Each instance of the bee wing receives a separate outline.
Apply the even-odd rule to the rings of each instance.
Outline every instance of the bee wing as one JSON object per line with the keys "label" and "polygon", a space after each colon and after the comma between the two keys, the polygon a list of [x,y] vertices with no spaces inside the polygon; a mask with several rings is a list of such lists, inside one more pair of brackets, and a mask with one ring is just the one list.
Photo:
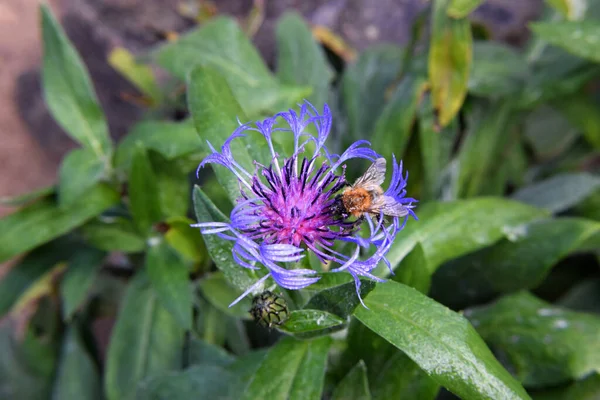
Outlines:
{"label": "bee wing", "polygon": [[378,158],[367,170],[362,176],[357,179],[353,186],[354,187],[361,187],[368,191],[376,191],[383,183],[385,179],[386,165],[386,158]]}
{"label": "bee wing", "polygon": [[402,217],[407,216],[409,212],[407,207],[397,202],[393,197],[384,195],[378,198],[373,204],[371,208],[370,212],[377,214],[381,213],[381,212],[385,215],[395,217]]}

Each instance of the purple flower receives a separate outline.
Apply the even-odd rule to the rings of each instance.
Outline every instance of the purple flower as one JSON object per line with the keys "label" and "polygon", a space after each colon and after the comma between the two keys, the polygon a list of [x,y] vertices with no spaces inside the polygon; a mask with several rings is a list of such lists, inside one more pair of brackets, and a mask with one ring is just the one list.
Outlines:
{"label": "purple flower", "polygon": [[[381,195],[382,210],[393,210],[392,218],[387,212],[364,214],[369,230],[368,235],[358,235],[363,218],[351,220],[339,212],[339,194],[348,185],[344,174],[347,162],[359,158],[374,162],[380,157],[365,140],[357,141],[340,155],[330,153],[325,145],[332,123],[330,109],[326,104],[321,115],[309,102],[300,105],[300,112],[289,110],[253,124],[243,124],[223,143],[220,153],[208,142],[212,153],[200,164],[199,169],[210,163],[225,166],[236,176],[240,184],[240,196],[231,214],[229,223],[220,222],[195,224],[203,234],[215,234],[224,239],[233,241],[233,258],[242,267],[252,269],[266,268],[267,273],[230,305],[233,305],[263,284],[271,276],[276,284],[287,289],[302,289],[321,279],[314,270],[292,268],[293,264],[301,260],[307,251],[312,251],[323,263],[340,265],[331,272],[347,271],[353,276],[359,298],[360,276],[383,282],[371,272],[382,261],[391,269],[386,256],[397,234],[405,225],[409,215],[417,219],[412,209],[416,200],[405,197],[408,174],[402,177],[402,165],[393,160],[393,173],[389,188]],[[232,140],[245,137],[244,131],[258,131],[267,141],[272,159],[267,167],[255,162],[256,170],[251,174],[235,160],[230,149]],[[288,158],[280,157],[275,151],[272,135],[291,133],[294,139],[294,153]],[[349,242],[356,246],[349,256],[334,250],[336,241]],[[305,131],[311,123],[317,131],[316,137]],[[371,250],[369,255],[360,258],[361,248]],[[285,122],[286,127],[276,127],[279,122]],[[309,143],[314,150],[308,155]]]}

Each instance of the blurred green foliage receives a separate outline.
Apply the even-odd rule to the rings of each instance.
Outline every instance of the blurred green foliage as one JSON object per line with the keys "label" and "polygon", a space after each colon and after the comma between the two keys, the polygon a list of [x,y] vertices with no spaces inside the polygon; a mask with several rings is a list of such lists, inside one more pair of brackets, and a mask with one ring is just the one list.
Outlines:
{"label": "blurred green foliage", "polygon": [[[520,50],[494,41],[474,39],[468,16],[481,2],[476,0],[433,0],[416,21],[415,36],[407,46],[381,45],[368,49],[340,70],[328,62],[340,55],[316,42],[307,23],[295,13],[284,14],[276,28],[276,72],[272,72],[236,21],[220,15],[139,59],[119,48],[110,56],[110,64],[139,89],[150,110],[118,144],[111,141],[107,123],[84,64],[47,5],[40,8],[44,54],[42,75],[45,98],[56,121],[82,146],[64,157],[56,186],[2,202],[22,207],[0,221],[0,262],[22,256],[0,278],[0,393],[2,399],[187,399],[191,398],[348,399],[431,399],[448,396],[441,388],[467,399],[594,399],[600,397],[600,299],[598,295],[600,252],[600,1],[548,0],[542,19],[530,24],[532,36]],[[418,222],[411,221],[388,253],[394,275],[385,283],[363,282],[362,294],[368,309],[359,305],[350,276],[323,273],[320,282],[298,293],[283,292],[290,308],[289,320],[269,332],[250,319],[248,298],[231,308],[227,305],[264,273],[238,267],[231,256],[231,243],[189,227],[195,221],[224,221],[239,193],[237,180],[223,169],[203,170],[197,180],[194,170],[209,150],[206,140],[218,147],[237,126],[236,117],[244,123],[292,107],[306,97],[318,107],[328,102],[334,111],[333,141],[328,144],[335,152],[356,139],[369,139],[378,153],[403,159],[411,175],[407,193],[419,200]],[[266,145],[232,146],[236,159],[245,166],[270,159]],[[157,82],[149,66],[158,66],[171,74],[167,82]],[[383,265],[375,273],[385,278],[390,272]],[[180,121],[167,118],[176,111],[186,117]],[[349,175],[360,173],[360,164]]]}

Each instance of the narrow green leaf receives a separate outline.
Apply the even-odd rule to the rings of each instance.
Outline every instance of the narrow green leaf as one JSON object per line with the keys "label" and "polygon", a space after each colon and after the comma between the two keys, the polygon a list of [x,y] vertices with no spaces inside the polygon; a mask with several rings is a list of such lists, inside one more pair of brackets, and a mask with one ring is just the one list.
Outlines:
{"label": "narrow green leaf", "polygon": [[63,160],[59,172],[59,183],[58,190],[59,202],[61,207],[69,207],[76,202],[78,198],[99,182],[103,178],[105,167],[104,162],[96,157],[90,149],[75,149],[68,154]]}
{"label": "narrow green leaf", "polygon": [[[417,208],[416,212],[419,217],[419,221],[409,221],[402,234],[397,237],[387,256],[394,270],[402,260],[419,242],[422,246],[431,274],[444,262],[487,246],[506,236],[514,235],[518,231],[520,226],[539,218],[545,217],[547,213],[536,208],[514,201],[497,198],[482,198],[450,202],[431,202]],[[387,268],[381,270],[383,275],[387,275]]]}
{"label": "narrow green leaf", "polygon": [[[212,152],[205,141],[209,140],[212,145],[219,149],[237,128],[237,117],[242,121],[246,120],[242,110],[235,98],[225,78],[214,69],[199,67],[191,72],[188,84],[188,104],[193,117],[196,130],[201,138],[203,149],[208,155]],[[217,165],[213,168],[219,182],[225,189],[231,201],[234,202],[240,197],[239,182],[233,173],[223,166]],[[238,138],[231,143],[232,154],[236,161],[246,168],[250,168],[253,159],[246,148]]]}
{"label": "narrow green leaf", "polygon": [[588,7],[588,0],[546,0],[546,3],[565,17],[570,20],[577,20],[582,18],[586,14],[586,10]]}
{"label": "narrow green leaf", "polygon": [[151,375],[178,369],[182,363],[182,349],[184,338],[184,331],[167,310],[162,307],[154,293],[149,286],[146,276],[142,273],[138,273],[128,288],[112,333],[107,356],[104,385],[107,400],[131,399],[135,395],[136,389],[135,383]]}
{"label": "narrow green leaf", "polygon": [[118,202],[118,194],[108,186],[99,185],[89,190],[67,209],[61,209],[52,199],[44,199],[0,220],[0,262],[5,261],[21,253],[25,252],[64,234],[81,225]]}
{"label": "narrow green leaf", "polygon": [[527,387],[545,387],[562,383],[574,379],[579,379],[600,368],[600,318],[594,315],[575,312],[553,306],[524,291],[502,298],[492,305],[474,308],[465,313],[481,335],[495,351],[500,352],[513,369],[517,377]]}
{"label": "narrow green leaf", "polygon": [[125,171],[129,171],[132,159],[139,142],[147,149],[156,151],[169,160],[180,159],[185,156],[193,154],[196,155],[198,162],[202,157],[202,143],[195,130],[192,119],[189,118],[181,122],[161,121],[152,120],[140,122],[134,125],[130,132],[122,139],[117,148],[115,158],[115,163],[117,167]]}
{"label": "narrow green leaf", "polygon": [[368,309],[358,307],[354,314],[361,322],[404,352],[435,380],[449,390],[462,398],[509,399],[529,399],[528,395],[518,382],[502,367],[466,319],[409,287],[391,281],[379,285],[364,299]]}
{"label": "narrow green leaf", "polygon": [[459,162],[460,168],[458,184],[459,196],[464,197],[471,197],[482,194],[483,189],[490,176],[497,168],[498,162],[502,159],[503,151],[510,136],[506,133],[512,121],[512,105],[508,103],[491,104],[482,110],[480,114],[473,116],[473,123],[461,147],[459,155]]}
{"label": "narrow green leaf", "polygon": [[156,177],[145,149],[142,145],[139,145],[133,156],[131,168],[129,176],[129,187],[128,191],[129,195],[130,209],[133,219],[140,233],[144,236],[148,236],[154,223],[161,221],[163,216],[160,202]]}
{"label": "narrow green leaf", "polygon": [[24,258],[14,265],[4,274],[0,280],[0,313],[0,317],[4,316],[12,307],[22,293],[53,267],[60,262],[68,259],[72,252],[74,244],[65,238],[60,238],[37,248],[29,253]]}
{"label": "narrow green leaf", "polygon": [[106,165],[109,161],[112,145],[108,131],[108,126],[87,71],[77,52],[52,14],[49,6],[41,4],[40,8],[44,54],[42,72],[42,85],[46,102],[55,119],[71,137],[93,152]]}
{"label": "narrow green leaf", "polygon": [[138,63],[133,55],[126,48],[118,47],[112,50],[108,57],[108,62],[113,68],[137,87],[141,92],[149,97],[155,104],[160,102],[162,96],[150,66]]}
{"label": "narrow green leaf", "polygon": [[590,376],[580,381],[577,381],[565,387],[551,389],[533,394],[533,400],[564,400],[568,399],[587,400],[597,400],[600,396],[600,373],[595,373]]}
{"label": "narrow green leaf", "polygon": [[427,96],[421,103],[418,114],[419,118],[419,145],[423,165],[424,185],[424,189],[420,201],[440,198],[444,169],[448,166],[456,137],[458,132],[457,124],[451,124],[447,127],[441,130],[438,127],[434,111],[429,97]]}
{"label": "narrow green leaf", "polygon": [[[557,263],[566,256],[580,251],[589,239],[600,233],[600,223],[578,218],[560,218],[535,221],[524,226],[519,230],[515,230],[514,234],[492,246],[458,259],[452,260],[441,268],[436,275],[433,295],[437,300],[455,308],[461,308],[469,304],[486,301],[499,293],[505,293],[537,287]],[[462,288],[457,292],[456,287]]]}
{"label": "narrow green leaf", "polygon": [[600,178],[586,173],[573,173],[569,174],[560,174],[527,187],[523,188],[512,195],[513,199],[542,208],[546,209],[553,213],[557,213],[568,209],[576,205],[594,192],[600,185]]}
{"label": "narrow green leaf", "polygon": [[402,80],[394,92],[390,100],[383,108],[379,117],[377,118],[372,136],[373,147],[387,159],[391,159],[392,154],[395,154],[397,158],[401,158],[410,139],[411,133],[419,103],[427,87],[427,82],[425,78],[416,74],[408,74]]}
{"label": "narrow green leaf", "polygon": [[342,95],[344,110],[348,118],[348,128],[351,138],[359,139],[364,137],[366,133],[372,132],[376,122],[386,102],[385,97],[386,91],[399,75],[404,50],[398,47],[389,45],[380,45],[368,49],[360,55],[356,62],[348,67],[345,71],[342,80]]}
{"label": "narrow green leaf", "polygon": [[106,255],[104,251],[92,248],[80,247],[69,260],[67,271],[61,281],[60,288],[62,303],[63,318],[68,321],[86,300],[90,289],[96,278],[97,271],[99,270]]}
{"label": "narrow green leaf", "polygon": [[190,197],[189,170],[182,167],[177,160],[168,160],[156,152],[152,151],[148,153],[156,181],[156,187],[161,211],[165,218],[186,216],[190,206]]}
{"label": "narrow green leaf", "polygon": [[[241,290],[245,290],[253,284],[258,279],[254,271],[241,267],[233,260],[232,251],[233,245],[231,241],[224,240],[214,235],[205,235],[204,239],[206,246],[211,257],[218,269],[222,271],[229,283]],[[202,191],[198,186],[194,186],[193,196],[194,207],[198,222],[227,222],[228,220]],[[231,301],[236,300],[233,297]]]}
{"label": "narrow green leaf", "polygon": [[332,395],[332,400],[356,399],[357,400],[370,400],[372,397],[369,388],[369,384],[367,378],[367,370],[363,361],[360,361],[342,380],[335,389]]}
{"label": "narrow green leaf", "polygon": [[447,11],[449,16],[456,18],[463,18],[467,16],[481,4],[484,0],[451,0]]}
{"label": "narrow green leaf", "polygon": [[277,329],[286,333],[293,335],[298,335],[314,333],[319,333],[319,331],[325,331],[329,333],[331,328],[337,327],[341,329],[345,324],[345,320],[335,315],[325,311],[315,310],[295,310],[290,312],[289,319],[283,324],[277,327]]}
{"label": "narrow green leaf", "polygon": [[275,400],[296,399],[320,399],[323,386],[326,357],[331,340],[328,336],[310,341],[298,341],[291,338],[285,338],[279,341],[274,347],[270,348],[243,394],[242,399],[252,399],[267,398]]}
{"label": "narrow green leaf", "polygon": [[563,153],[571,147],[580,135],[575,127],[560,111],[553,107],[546,105],[542,105],[531,112],[525,120],[524,133],[524,137],[532,148],[537,160],[544,161],[550,161]]}
{"label": "narrow green leaf", "polygon": [[515,50],[507,45],[495,42],[487,41],[476,41],[473,45],[473,63],[468,84],[469,92],[479,96],[490,98],[498,98],[518,94],[522,89],[530,74],[529,68],[524,57]]}
{"label": "narrow green leaf", "polygon": [[584,94],[579,94],[568,97],[557,99],[553,104],[555,108],[563,112],[565,116],[571,123],[571,124],[579,129],[589,144],[593,146],[596,150],[600,149],[600,116],[598,112],[599,103],[590,98]]}
{"label": "narrow green leaf", "polygon": [[207,276],[199,282],[199,286],[205,298],[214,306],[221,311],[234,317],[250,319],[249,311],[252,306],[251,299],[247,297],[243,299],[233,307],[229,307],[230,303],[239,296],[242,292],[230,286],[224,277],[222,273],[218,272]]}
{"label": "narrow green leaf", "polygon": [[78,328],[74,325],[70,325],[68,328],[63,340],[60,362],[56,379],[53,391],[53,399],[60,400],[78,400],[82,399],[97,400],[102,399],[101,390],[101,383],[99,373],[93,359],[86,349]]}
{"label": "narrow green leaf", "polygon": [[[158,49],[154,54],[159,65],[182,80],[186,80],[191,72],[201,66],[214,71],[218,73],[231,89],[232,94],[247,115],[254,116],[261,112],[270,111],[278,111],[282,107],[286,107],[299,101],[306,95],[304,89],[300,90],[286,91],[270,72],[257,50],[232,18],[219,17],[211,20],[198,29],[194,30],[172,43],[167,44]],[[214,111],[221,107],[215,106]]]}
{"label": "narrow green leaf", "polygon": [[96,248],[107,251],[118,251],[128,253],[140,252],[145,249],[146,241],[138,232],[131,220],[123,217],[112,217],[110,218],[100,218],[89,222],[81,227],[80,231],[85,241]]}
{"label": "narrow green leaf", "polygon": [[11,207],[24,206],[41,199],[49,197],[55,193],[55,186],[49,186],[19,195],[13,196],[0,197],[0,205]]}
{"label": "narrow green leaf", "polygon": [[577,56],[596,62],[600,62],[600,21],[589,19],[590,20],[574,21],[535,22],[528,24],[535,35],[553,45],[558,46],[567,51]]}
{"label": "narrow green leaf", "polygon": [[328,99],[330,82],[333,77],[333,72],[327,61],[324,53],[321,47],[314,39],[311,31],[300,15],[294,12],[288,12],[277,21],[276,32],[278,56],[277,61],[277,74],[281,82],[289,84],[312,86],[313,92],[308,99],[316,108],[321,109]]}
{"label": "narrow green leaf", "polygon": [[194,222],[188,218],[180,217],[167,219],[168,229],[164,236],[166,241],[184,260],[199,264],[201,270],[204,270],[210,260],[207,254],[206,247],[199,230],[190,226]]}
{"label": "narrow green leaf", "polygon": [[557,305],[577,311],[600,314],[600,279],[596,279],[592,280],[585,280],[573,287],[565,294],[558,299],[556,303]]}
{"label": "narrow green leaf", "polygon": [[236,358],[221,347],[215,346],[192,336],[186,346],[186,364],[189,365],[199,364],[212,365],[222,367],[227,367],[233,364],[236,360]]}
{"label": "narrow green leaf", "polygon": [[165,309],[167,309],[184,330],[190,330],[192,325],[192,306],[193,302],[190,282],[188,277],[189,273],[187,266],[183,263],[181,259],[170,247],[164,240],[156,237],[149,240],[149,247],[146,256],[145,264],[148,277],[157,297]]}
{"label": "narrow green leaf", "polygon": [[[345,318],[351,314],[356,307],[361,307],[360,300],[357,294],[355,283],[353,280],[351,282],[341,285],[320,291],[305,304],[303,308],[309,310],[320,310],[329,312],[343,318]],[[361,280],[360,296],[364,298],[375,286],[374,282],[370,280]]]}
{"label": "narrow green leaf", "polygon": [[224,368],[210,365],[195,365],[183,371],[176,371],[154,375],[138,384],[137,392],[135,398],[139,400],[160,400],[164,399],[177,400],[181,400],[197,398],[216,399],[235,399],[240,393],[239,382],[236,376]]}
{"label": "narrow green leaf", "polygon": [[372,331],[354,318],[349,326],[346,349],[342,356],[340,367],[344,372],[361,360],[365,363],[367,370],[367,376],[373,399],[379,399],[384,400],[394,398],[406,400],[433,400],[439,391],[440,385],[427,375],[405,354],[383,338]]}
{"label": "narrow green leaf", "polygon": [[431,280],[430,269],[424,252],[421,244],[417,243],[407,256],[402,260],[396,269],[395,274],[392,278],[395,281],[414,288],[422,293],[427,294],[431,284]]}
{"label": "narrow green leaf", "polygon": [[472,57],[472,38],[469,21],[465,19],[452,19],[447,14],[449,0],[439,0],[434,2],[432,9],[432,27],[428,66],[432,100],[434,107],[437,111],[441,127],[448,125],[458,112],[461,107],[466,96]]}

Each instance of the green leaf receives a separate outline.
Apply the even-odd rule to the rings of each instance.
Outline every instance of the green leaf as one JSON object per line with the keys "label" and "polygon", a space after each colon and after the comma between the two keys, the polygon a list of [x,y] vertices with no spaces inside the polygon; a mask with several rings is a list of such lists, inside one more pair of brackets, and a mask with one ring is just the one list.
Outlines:
{"label": "green leaf", "polygon": [[86,349],[78,328],[74,325],[69,325],[63,339],[61,356],[56,379],[53,391],[53,399],[78,400],[82,399],[97,400],[101,399],[101,383],[99,374],[93,359]]}
{"label": "green leaf", "polygon": [[[193,117],[196,129],[201,138],[203,149],[208,155],[212,152],[205,142],[209,140],[216,148],[220,148],[230,136],[238,127],[236,118],[242,120],[246,119],[225,78],[214,69],[199,67],[191,72],[188,87],[188,104]],[[239,182],[233,173],[223,166],[217,165],[213,168],[219,182],[226,190],[231,201],[234,202],[240,197]],[[252,164],[253,158],[239,139],[231,142],[231,151],[235,160],[244,167],[249,168]]]}
{"label": "green leaf", "polygon": [[[165,45],[158,49],[155,53],[157,63],[171,73],[182,80],[186,80],[191,72],[201,65],[203,70],[210,69],[219,73],[227,83],[236,99],[247,115],[254,116],[261,112],[272,111],[299,101],[306,94],[304,90],[291,92],[282,87],[268,69],[259,53],[233,19],[224,17],[219,17],[213,19],[197,29],[185,35],[176,41]],[[219,110],[216,105],[214,110]]]}
{"label": "green leaf", "polygon": [[[546,212],[518,202],[499,198],[485,197],[475,199],[450,202],[430,202],[416,209],[419,221],[410,221],[402,233],[396,239],[387,256],[394,270],[403,258],[420,242],[428,264],[429,270],[431,274],[444,262],[487,246],[506,236],[512,235],[521,225],[546,216]],[[387,274],[387,268],[381,270],[383,275]]]}
{"label": "green leaf", "polygon": [[165,309],[167,309],[184,330],[190,330],[192,325],[192,307],[193,301],[191,287],[188,276],[189,272],[187,267],[178,256],[163,239],[154,237],[149,240],[149,246],[146,257],[145,264],[148,277],[157,297]]}
{"label": "green leaf", "polygon": [[528,395],[520,385],[499,363],[466,319],[411,288],[395,282],[390,281],[379,285],[364,299],[368,309],[358,307],[354,314],[361,322],[405,353],[436,381],[461,398],[485,398],[489,399],[508,398],[529,399]]}
{"label": "green leaf", "polygon": [[556,108],[562,112],[572,125],[578,128],[590,145],[592,145],[596,150],[600,149],[600,115],[597,114],[599,103],[593,100],[584,94],[579,93],[575,95],[557,99],[553,104]]}
{"label": "green leaf", "polygon": [[88,149],[75,149],[68,154],[63,160],[59,172],[59,184],[58,189],[59,203],[61,207],[69,207],[76,202],[78,198],[99,182],[103,178],[105,166],[103,161],[95,157],[92,151]]}
{"label": "green leaf", "polygon": [[408,74],[402,80],[394,92],[390,100],[383,108],[379,117],[377,118],[372,136],[373,147],[386,158],[391,160],[392,154],[394,154],[399,158],[401,158],[409,141],[419,103],[428,85],[424,77],[416,74]]}
{"label": "green leaf", "polygon": [[557,175],[527,187],[523,188],[512,195],[513,199],[538,207],[546,209],[553,213],[557,213],[568,209],[578,204],[595,191],[600,185],[600,179],[595,176],[585,173],[570,173]]}
{"label": "green leaf", "polygon": [[133,127],[118,145],[115,157],[115,163],[118,168],[128,171],[130,167],[133,156],[139,143],[143,144],[145,148],[156,151],[169,160],[180,159],[185,156],[193,154],[197,156],[198,161],[203,157],[202,153],[203,149],[201,140],[195,131],[192,119],[190,118],[180,122],[162,121],[149,120],[137,123]]}
{"label": "green leaf", "polygon": [[361,54],[355,63],[347,67],[342,78],[342,97],[344,110],[348,118],[348,130],[351,138],[362,139],[367,133],[372,132],[376,122],[386,102],[385,97],[386,91],[399,75],[404,50],[398,47],[389,45],[380,45],[368,49]]}
{"label": "green leaf", "polygon": [[52,199],[44,199],[0,220],[0,262],[5,261],[21,253],[25,252],[64,234],[81,225],[90,219],[98,215],[119,201],[118,194],[107,186],[103,185],[98,185],[89,190],[67,209],[61,209]]}
{"label": "green leaf", "polygon": [[579,133],[566,117],[556,109],[546,105],[537,108],[526,117],[524,135],[533,150],[538,160],[551,160],[563,153],[572,146],[579,136]]}
{"label": "green leaf", "polygon": [[14,207],[27,205],[38,200],[49,197],[55,193],[55,186],[48,186],[21,195],[0,197],[0,205],[10,207]]}
{"label": "green leaf", "polygon": [[392,278],[395,281],[414,288],[422,293],[427,294],[431,284],[431,276],[426,257],[421,244],[417,243],[410,253],[402,260],[396,269],[395,274]]}
{"label": "green leaf", "polygon": [[369,388],[369,384],[367,378],[367,370],[363,361],[360,361],[342,380],[335,389],[332,395],[332,400],[342,400],[351,398],[357,400],[370,400],[372,397]]}
{"label": "green leaf", "polygon": [[558,384],[574,379],[579,379],[600,368],[600,318],[589,314],[574,312],[553,306],[524,291],[500,299],[492,305],[474,308],[465,313],[481,335],[490,345],[510,365],[518,379],[527,387],[544,387]]}
{"label": "green leaf", "polygon": [[143,251],[146,244],[145,239],[137,231],[131,220],[123,217],[112,217],[110,218],[100,218],[89,222],[81,227],[80,232],[87,243],[99,249],[107,251],[118,251],[128,253],[134,253]]}
{"label": "green leaf", "polygon": [[184,340],[184,331],[168,311],[161,306],[154,292],[149,286],[146,276],[142,273],[138,273],[128,288],[112,333],[107,355],[104,385],[107,400],[131,399],[134,395],[137,388],[134,383],[154,374],[162,374],[179,368],[182,363],[182,348]]}
{"label": "green leaf", "polygon": [[535,35],[553,45],[558,46],[567,51],[577,56],[596,62],[600,62],[600,21],[590,19],[579,21],[568,21],[534,22],[528,25]]}
{"label": "green leaf", "polygon": [[447,10],[448,15],[454,18],[463,18],[467,16],[481,4],[484,0],[451,0]]}
{"label": "green leaf", "polygon": [[91,80],[83,63],[72,45],[47,5],[40,5],[43,46],[44,52],[42,72],[42,85],[46,102],[53,116],[62,128],[74,139],[93,152],[103,163],[108,164],[112,148],[112,144],[108,132],[108,125],[94,90]]}
{"label": "green leaf", "polygon": [[218,399],[235,399],[239,394],[239,382],[236,376],[222,367],[207,365],[195,365],[183,371],[176,371],[154,375],[138,384],[137,393],[135,398],[141,400],[161,400],[165,399],[176,400],[186,400],[195,398]]}
{"label": "green leaf", "polygon": [[590,376],[580,381],[575,382],[565,387],[552,389],[540,393],[536,393],[532,396],[534,400],[564,400],[568,399],[587,400],[597,400],[600,396],[600,373],[595,373]]}
{"label": "green leaf", "polygon": [[321,109],[328,99],[329,93],[329,84],[333,77],[333,72],[327,61],[324,53],[321,47],[314,39],[311,31],[300,15],[294,12],[288,12],[277,21],[276,32],[278,56],[277,61],[277,74],[281,82],[294,85],[309,86],[313,88],[313,93],[307,98],[316,108]]}
{"label": "green leaf", "polygon": [[33,250],[28,254],[18,263],[9,268],[4,274],[0,280],[0,313],[0,317],[4,316],[12,307],[22,293],[53,267],[61,261],[68,259],[73,249],[73,242],[64,238],[60,238]]}
{"label": "green leaf", "polygon": [[501,43],[486,41],[476,41],[473,45],[473,63],[468,83],[469,92],[479,96],[491,98],[498,98],[518,94],[522,89],[530,73],[529,68],[524,57],[511,47]]}
{"label": "green leaf", "polygon": [[[361,307],[360,300],[356,291],[355,282],[352,280],[351,282],[341,285],[320,291],[308,301],[309,302],[302,307],[308,310],[312,309],[326,311],[345,319],[351,314],[356,307]],[[361,280],[360,296],[364,298],[375,286],[374,281],[368,280]]]}
{"label": "green leaf", "polygon": [[149,154],[152,167],[155,177],[159,203],[161,211],[165,218],[182,216],[187,214],[190,204],[190,197],[189,170],[185,169],[175,160],[171,161],[166,159],[158,153],[151,151]]}
{"label": "green leaf", "polygon": [[600,314],[600,279],[593,280],[585,280],[573,287],[565,294],[558,299],[556,303],[557,305],[577,311]]}
{"label": "green leaf", "polygon": [[298,341],[291,338],[285,338],[279,341],[275,346],[270,348],[243,394],[242,399],[271,399],[275,400],[296,399],[321,399],[327,355],[331,340],[328,336],[310,341]]}
{"label": "green leaf", "polygon": [[427,96],[421,103],[418,114],[419,120],[419,145],[423,165],[424,185],[424,189],[420,201],[439,198],[441,193],[443,172],[449,163],[453,147],[458,131],[456,124],[451,124],[444,129],[440,130],[438,126],[433,108],[429,97]]}
{"label": "green leaf", "polygon": [[342,329],[345,325],[345,320],[335,315],[325,311],[315,310],[295,310],[290,312],[288,321],[276,328],[285,333],[301,338],[305,338],[323,335],[332,332],[332,328]]}
{"label": "green leaf", "polygon": [[460,169],[458,184],[459,196],[464,197],[473,197],[481,194],[489,177],[497,168],[498,163],[503,157],[503,151],[510,136],[506,133],[512,122],[512,104],[503,102],[498,104],[491,104],[472,116],[473,122],[460,149],[459,158]]}
{"label": "green leaf", "polygon": [[[485,301],[497,294],[537,287],[557,263],[566,256],[581,250],[588,240],[600,232],[600,223],[578,218],[543,219],[526,225],[519,230],[515,230],[514,235],[492,246],[458,259],[451,261],[440,269],[435,277],[434,298],[456,309],[471,303]],[[462,288],[457,292],[456,287]]]}
{"label": "green leaf", "polygon": [[[224,240],[214,235],[205,235],[204,240],[210,256],[215,263],[218,269],[222,271],[227,281],[235,287],[241,290],[245,290],[253,284],[258,279],[254,271],[239,266],[234,260],[232,254],[233,242]],[[198,222],[228,222],[228,218],[220,212],[217,208],[198,186],[194,186],[193,196],[194,207]],[[236,299],[231,298],[230,302]]]}
{"label": "green leaf", "polygon": [[80,247],[70,259],[67,271],[61,281],[60,288],[62,303],[63,318],[68,321],[86,300],[93,283],[95,281],[97,272],[101,267],[106,254],[105,252],[94,248]]}
{"label": "green leaf", "polygon": [[155,104],[160,102],[162,96],[150,66],[138,63],[135,58],[127,49],[120,47],[115,47],[110,53],[108,57],[108,64],[112,67],[129,81],[144,94],[148,96]]}
{"label": "green leaf", "polygon": [[235,357],[230,354],[221,347],[212,345],[197,338],[191,337],[186,347],[186,364],[189,365],[199,364],[212,365],[222,367],[227,367],[231,365],[236,361]]}
{"label": "green leaf", "polygon": [[367,368],[367,376],[373,399],[379,399],[384,400],[394,398],[406,400],[433,400],[439,391],[440,387],[436,382],[427,375],[405,354],[383,338],[372,331],[357,320],[353,319],[348,330],[347,343],[346,349],[342,356],[341,368],[345,371],[351,366],[362,360]]}
{"label": "green leaf", "polygon": [[438,113],[439,122],[442,127],[448,125],[460,109],[467,94],[467,87],[472,58],[472,39],[469,19],[454,19],[447,16],[448,0],[439,0],[434,2],[432,10],[432,27],[428,66],[432,100],[434,107]]}
{"label": "green leaf", "polygon": [[242,292],[230,286],[222,273],[217,272],[207,276],[199,282],[199,286],[205,298],[214,306],[222,312],[235,317],[247,319],[250,319],[249,311],[252,305],[251,303],[251,299],[247,297],[243,299],[238,303],[232,307],[228,307],[234,298],[235,300]]}
{"label": "green leaf", "polygon": [[158,185],[156,181],[156,176],[151,165],[147,152],[143,146],[139,145],[133,156],[131,168],[129,176],[129,186],[128,190],[130,207],[130,211],[134,221],[140,233],[144,236],[148,236],[153,225],[162,220],[163,215],[159,198]]}
{"label": "green leaf", "polygon": [[61,326],[57,299],[49,296],[56,288],[51,284],[65,267],[59,264],[33,284],[32,289],[25,292],[20,298],[12,313],[0,321],[0,392],[2,396],[11,399],[50,399],[53,381],[56,375],[59,354]]}
{"label": "green leaf", "polygon": [[569,20],[577,20],[582,18],[586,14],[586,10],[588,6],[588,0],[546,0],[546,3]]}
{"label": "green leaf", "polygon": [[164,237],[166,241],[184,260],[200,264],[200,270],[205,269],[206,265],[209,260],[203,239],[199,230],[190,226],[194,221],[184,217],[176,217],[166,220],[169,228]]}

